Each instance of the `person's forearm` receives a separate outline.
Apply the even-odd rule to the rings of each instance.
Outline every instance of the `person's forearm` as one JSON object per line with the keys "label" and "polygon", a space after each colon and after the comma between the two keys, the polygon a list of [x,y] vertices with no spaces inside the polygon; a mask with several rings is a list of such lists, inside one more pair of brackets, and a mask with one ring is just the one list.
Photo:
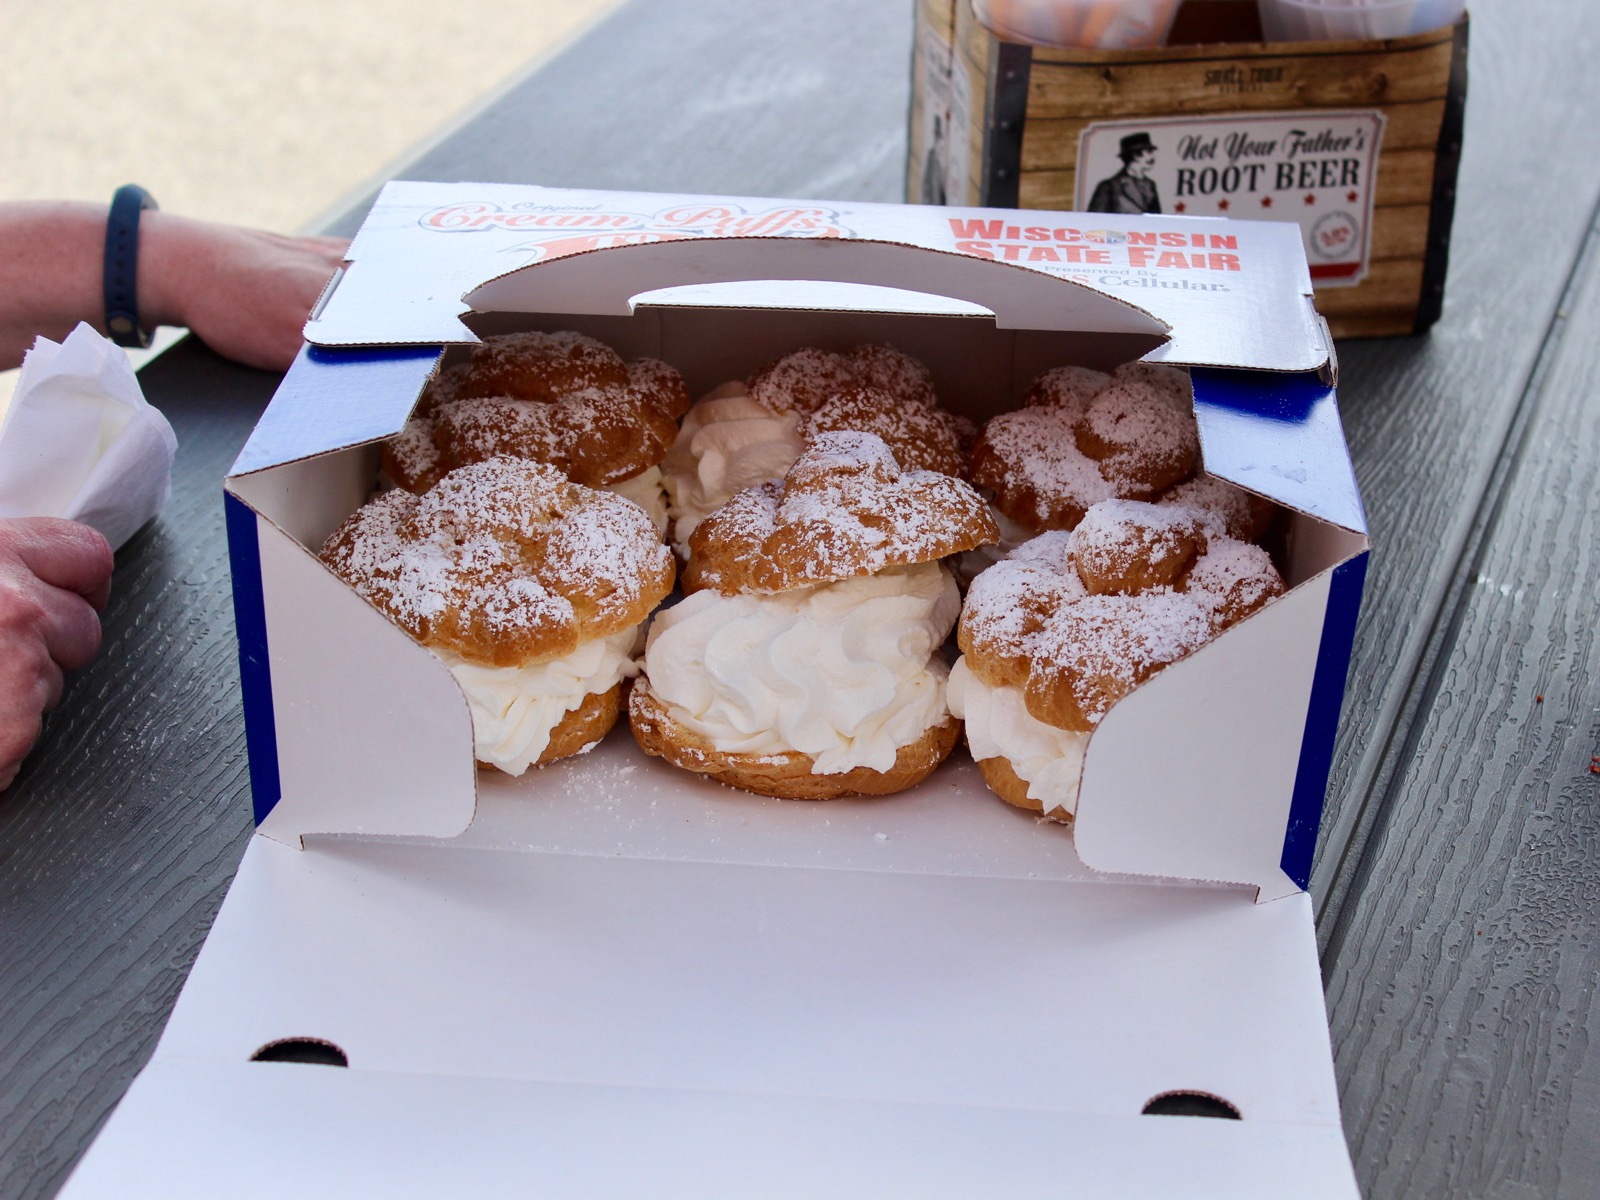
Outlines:
{"label": "person's forearm", "polygon": [[103,256],[107,206],[83,202],[38,201],[0,204],[0,369],[17,366],[38,334],[60,340],[82,319],[103,330]]}
{"label": "person's forearm", "polygon": [[[188,327],[215,351],[248,365],[281,371],[289,367],[301,345],[301,329],[314,302],[342,259],[347,242],[338,238],[290,237],[152,210],[141,214],[137,270],[137,308],[142,329],[171,325]],[[103,283],[106,206],[74,202],[14,202],[0,205],[0,368],[17,365],[38,334],[60,341],[81,320],[105,333]]]}

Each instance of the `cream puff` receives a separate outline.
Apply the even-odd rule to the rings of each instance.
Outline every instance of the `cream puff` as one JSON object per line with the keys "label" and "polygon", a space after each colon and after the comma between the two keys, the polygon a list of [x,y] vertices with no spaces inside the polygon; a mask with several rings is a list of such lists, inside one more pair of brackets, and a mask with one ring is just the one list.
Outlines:
{"label": "cream puff", "polygon": [[949,696],[952,712],[963,718],[969,747],[992,790],[1008,802],[1065,822],[1075,813],[1084,752],[1091,734],[1110,707],[1162,668],[1181,659],[1286,590],[1265,549],[1230,536],[1222,519],[1199,508],[1110,499],[1090,507],[1073,532],[1053,531],[1030,541],[972,581],[957,634],[963,654],[951,671]]}
{"label": "cream puff", "polygon": [[973,436],[969,424],[939,406],[928,369],[916,359],[885,345],[861,345],[842,353],[810,348],[793,352],[759,369],[746,382],[727,382],[695,404],[684,421],[680,437],[663,465],[676,549],[684,559],[694,527],[739,490],[765,480],[780,479],[808,442],[821,433],[849,430],[872,433],[883,439],[902,467],[960,475],[965,465],[964,445]]}
{"label": "cream puff", "polygon": [[616,491],[644,507],[662,533],[667,527],[666,503],[659,465],[677,436],[677,421],[688,410],[689,397],[680,374],[665,363],[649,358],[625,362],[613,349],[594,339],[574,332],[530,332],[487,337],[467,362],[446,370],[429,383],[406,429],[384,446],[383,472],[395,485],[415,493],[426,491],[440,476],[456,467],[507,454],[555,466],[576,484]]}
{"label": "cream puff", "polygon": [[787,798],[823,799],[898,791],[921,780],[947,756],[959,733],[945,703],[944,643],[959,616],[959,592],[940,560],[998,536],[984,502],[970,486],[943,473],[902,469],[880,437],[847,430],[818,434],[782,479],[742,490],[695,528],[683,581],[686,597],[653,621],[642,676],[632,689],[629,720],[642,748],[679,766],[755,792]]}
{"label": "cream puff", "polygon": [[586,750],[606,734],[619,715],[623,681],[639,672],[636,657],[642,623],[673,587],[674,558],[641,508],[617,495],[572,483],[554,466],[504,456],[450,470],[420,497],[399,488],[382,494],[350,516],[326,541],[320,557],[333,571],[450,667],[472,711],[476,760],[510,774]]}

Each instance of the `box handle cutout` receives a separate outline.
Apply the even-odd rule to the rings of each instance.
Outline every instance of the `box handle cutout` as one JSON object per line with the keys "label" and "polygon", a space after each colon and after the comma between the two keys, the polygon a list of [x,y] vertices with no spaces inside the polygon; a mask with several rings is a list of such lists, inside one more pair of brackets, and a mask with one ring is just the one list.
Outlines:
{"label": "box handle cutout", "polygon": [[[490,279],[467,292],[460,300],[472,311],[630,316],[633,296],[668,289],[782,280],[813,284],[862,284],[879,287],[891,279],[895,288],[965,302],[994,314],[998,328],[1135,334],[1150,337],[1152,348],[1168,339],[1172,327],[1129,300],[1021,265],[901,241],[851,235],[839,237],[740,236],[730,238],[698,235],[586,248],[576,253],[549,254]],[[439,303],[446,294],[440,290],[431,299]],[[595,269],[600,255],[608,270]]]}
{"label": "box handle cutout", "polygon": [[1198,1091],[1170,1091],[1159,1094],[1146,1103],[1141,1112],[1145,1115],[1203,1117],[1238,1120],[1243,1119],[1237,1107],[1220,1097],[1210,1093]]}
{"label": "box handle cutout", "polygon": [[324,1039],[314,1038],[284,1038],[266,1043],[251,1055],[251,1061],[268,1062],[288,1062],[341,1067],[348,1067],[348,1056],[338,1045]]}

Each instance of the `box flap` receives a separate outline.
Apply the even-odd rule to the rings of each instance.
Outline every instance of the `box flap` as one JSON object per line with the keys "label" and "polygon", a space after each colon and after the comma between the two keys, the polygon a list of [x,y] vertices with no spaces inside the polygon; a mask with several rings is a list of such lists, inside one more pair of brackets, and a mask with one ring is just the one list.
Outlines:
{"label": "box flap", "polygon": [[[1301,891],[1281,866],[1329,593],[1331,573],[1324,571],[1185,658],[1167,666],[1113,706],[1090,737],[1074,828],[1076,847],[1084,862],[1098,870],[1244,883],[1255,886],[1263,902]],[[1216,753],[1219,746],[1253,748],[1250,755]],[[1162,731],[1153,745],[1151,730]]]}
{"label": "box flap", "polygon": [[[1356,1192],[1340,1124],[1308,896],[1256,907],[1225,890],[1084,881],[1069,861],[998,879],[938,854],[903,872],[802,866],[803,845],[729,819],[714,862],[613,857],[607,844],[565,853],[539,848],[545,837],[601,812],[624,837],[641,820],[677,821],[629,791],[569,786],[540,799],[492,798],[467,840],[450,844],[315,838],[305,854],[254,838],[155,1053],[62,1193],[65,1197],[426,1196],[524,1193],[597,1196],[1057,1196],[1067,1180],[1075,1193],[1163,1199],[1174,1195],[1297,1196],[1352,1200]],[[316,1038],[341,1050],[347,1068],[250,1061],[264,1045]],[[1177,1092],[1226,1099],[1240,1120],[1142,1115],[1151,1100]],[[732,812],[741,799],[706,783],[707,798]],[[794,865],[737,865],[775,849]],[[796,820],[821,819],[817,806],[789,806]],[[862,855],[893,848],[869,836]]]}
{"label": "box flap", "polygon": [[[1098,1115],[1137,1122],[1150,1100],[1179,1089],[1222,1098],[1250,1124],[1338,1126],[1339,1116],[1308,895],[1256,906],[1231,889],[1073,880],[1070,861],[1036,877],[986,875],[976,860],[896,871],[761,863],[771,850],[803,856],[731,821],[710,849],[716,861],[668,860],[530,848],[529,832],[608,819],[605,797],[575,789],[499,802],[487,798],[469,842],[310,839],[303,854],[255,837],[155,1053],[157,1058],[245,1065],[262,1047],[285,1038],[319,1039],[341,1049],[352,1072],[576,1083],[604,1087]],[[698,799],[633,804],[640,821],[699,820]]]}
{"label": "box flap", "polygon": [[443,349],[439,345],[330,350],[304,345],[230,470],[232,478],[335,449],[387,438],[402,427],[425,383],[436,367]]}
{"label": "box flap", "polygon": [[476,769],[470,752],[439,754],[440,744],[465,751],[472,743],[472,718],[459,686],[444,664],[329,571],[308,547],[318,547],[329,532],[329,515],[359,503],[338,495],[363,473],[318,471],[298,464],[232,482],[233,492],[254,508],[260,568],[267,668],[261,680],[245,684],[267,692],[254,698],[271,710],[276,736],[251,746],[252,755],[271,754],[280,795],[255,797],[261,833],[298,848],[304,834],[334,831],[451,837],[470,826],[476,806]]}
{"label": "box flap", "polygon": [[1335,390],[1315,374],[1281,375],[1237,371],[1196,370],[1191,374],[1205,470],[1288,507],[1357,533],[1366,533],[1366,519],[1340,419]]}
{"label": "box flap", "polygon": [[[477,338],[458,318],[504,305],[537,305],[542,312],[626,312],[632,295],[664,287],[749,279],[856,280],[973,301],[994,312],[1002,327],[1173,331],[1172,341],[1150,356],[1165,362],[1292,371],[1318,370],[1330,355],[1310,303],[1311,285],[1298,232],[1285,225],[1172,217],[1080,215],[850,203],[583,191],[505,185],[396,182],[386,186],[350,248],[348,271],[306,329],[307,340],[322,346],[471,343]],[[607,254],[605,271],[589,263],[496,284],[521,268]],[[1069,288],[1038,292],[1030,276],[1066,283]],[[967,271],[960,260],[987,262],[993,270]]]}

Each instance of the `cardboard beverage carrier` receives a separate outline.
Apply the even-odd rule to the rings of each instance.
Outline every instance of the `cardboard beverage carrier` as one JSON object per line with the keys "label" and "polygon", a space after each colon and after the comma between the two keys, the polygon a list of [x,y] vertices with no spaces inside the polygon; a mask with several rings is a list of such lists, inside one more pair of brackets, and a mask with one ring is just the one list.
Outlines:
{"label": "cardboard beverage carrier", "polygon": [[1119,50],[1041,47],[1001,40],[975,17],[971,0],[918,0],[906,195],[914,201],[1039,209],[1104,209],[1118,206],[1110,191],[1125,174],[1123,152],[1142,145],[1155,152],[1142,202],[1166,213],[1294,222],[1301,229],[1321,310],[1339,337],[1405,334],[1425,330],[1437,320],[1443,303],[1467,90],[1468,20],[1402,38],[1264,43],[1256,4],[1227,0],[1186,0],[1163,47]]}
{"label": "cardboard beverage carrier", "polygon": [[[307,333],[309,341],[226,481],[257,831],[154,1054],[63,1193],[89,1196],[1322,1196],[1356,1195],[1340,1122],[1307,885],[1367,553],[1364,520],[1336,411],[1330,348],[1294,226],[1173,218],[1110,219],[1010,212],[573,191],[492,185],[393,183],[384,190]],[[1075,826],[1041,823],[992,795],[963,751],[908,793],[818,804],[742,794],[645,757],[622,726],[590,753],[512,778],[474,769],[469,708],[448,669],[321,565],[317,548],[373,490],[380,442],[401,429],[426,380],[487,332],[574,329],[680,368],[695,396],[799,347],[886,342],[927,362],[946,404],[976,419],[1013,407],[1040,371],[1069,363],[1105,368],[1139,358],[1191,366],[1206,468],[1291,511],[1281,557],[1289,592],[1130,694],[1091,735]],[[1014,242],[1038,250],[1009,262],[993,246]]]}

